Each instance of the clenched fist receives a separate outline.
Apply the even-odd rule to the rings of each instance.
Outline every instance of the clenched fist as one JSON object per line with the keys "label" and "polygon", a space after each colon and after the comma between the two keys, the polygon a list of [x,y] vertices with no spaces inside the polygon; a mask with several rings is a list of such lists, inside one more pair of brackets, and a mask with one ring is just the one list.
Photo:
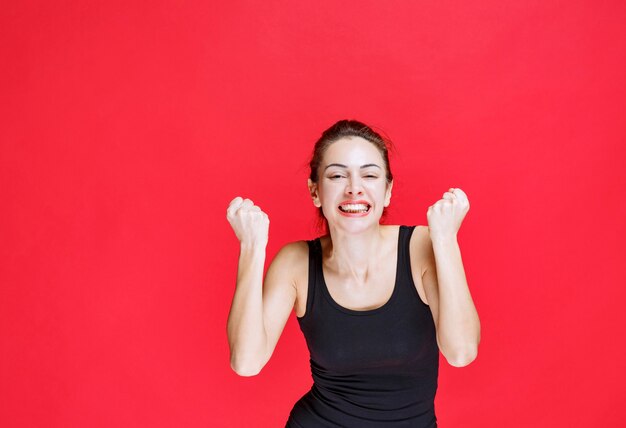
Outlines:
{"label": "clenched fist", "polygon": [[465,193],[459,188],[451,188],[442,195],[444,197],[428,208],[427,217],[431,239],[445,239],[456,238],[457,233],[465,216],[469,210],[469,202]]}
{"label": "clenched fist", "polygon": [[269,223],[269,219],[266,213],[264,212],[249,199],[244,199],[238,196],[230,202],[227,212],[227,218],[241,244],[254,246],[257,245],[264,246],[268,243]]}

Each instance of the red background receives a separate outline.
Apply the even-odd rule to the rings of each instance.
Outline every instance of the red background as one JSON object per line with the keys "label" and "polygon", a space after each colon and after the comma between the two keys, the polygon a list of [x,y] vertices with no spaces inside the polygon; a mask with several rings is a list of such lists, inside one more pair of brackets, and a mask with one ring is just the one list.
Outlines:
{"label": "red background", "polygon": [[255,378],[238,377],[229,367],[226,322],[235,284],[238,244],[225,218],[227,204],[237,195],[249,197],[267,212],[271,219],[268,261],[288,241],[314,238],[315,211],[306,191],[307,165],[313,143],[323,130],[339,119],[354,118],[383,129],[398,147],[391,160],[396,180],[388,223],[426,224],[426,210],[451,186],[465,190],[472,205],[459,234],[466,274],[481,319],[482,337],[477,360],[465,368],[450,367],[442,356],[436,410],[441,427],[570,427],[617,426],[625,419],[625,269],[626,5],[621,1],[588,1],[489,1],[299,2],[277,1],[13,2],[3,5],[0,26],[1,79],[0,262],[0,426],[9,427],[282,427],[293,404],[311,386],[307,347],[293,314],[268,365]]}

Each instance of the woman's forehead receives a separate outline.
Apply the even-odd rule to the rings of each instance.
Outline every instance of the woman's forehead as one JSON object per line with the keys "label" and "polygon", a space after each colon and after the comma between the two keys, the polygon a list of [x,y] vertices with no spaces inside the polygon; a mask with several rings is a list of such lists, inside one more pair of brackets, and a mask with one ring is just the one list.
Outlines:
{"label": "woman's forehead", "polygon": [[373,163],[381,165],[383,160],[380,152],[374,144],[363,138],[359,137],[345,137],[330,144],[325,152],[323,164],[328,165],[332,163],[348,164],[358,164],[358,166]]}

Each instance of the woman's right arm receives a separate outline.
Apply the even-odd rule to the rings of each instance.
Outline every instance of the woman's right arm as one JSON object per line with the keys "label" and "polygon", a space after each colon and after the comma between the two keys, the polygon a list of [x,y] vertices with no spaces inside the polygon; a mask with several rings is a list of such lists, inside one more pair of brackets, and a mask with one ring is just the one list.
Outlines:
{"label": "woman's right arm", "polygon": [[266,214],[249,200],[236,197],[230,204],[226,215],[240,242],[240,249],[236,288],[228,318],[227,331],[231,357],[231,367],[238,375],[251,376],[258,374],[267,362],[273,352],[295,302],[296,292],[293,273],[298,251],[302,247],[296,243],[288,244],[279,251],[270,266],[263,285],[263,275],[269,226],[269,220]]}

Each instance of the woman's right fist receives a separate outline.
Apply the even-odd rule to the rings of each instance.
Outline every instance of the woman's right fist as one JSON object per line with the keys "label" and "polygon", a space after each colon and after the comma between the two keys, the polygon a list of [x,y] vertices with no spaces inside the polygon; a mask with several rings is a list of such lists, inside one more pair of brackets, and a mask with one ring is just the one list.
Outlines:
{"label": "woman's right fist", "polygon": [[238,196],[230,202],[227,211],[227,218],[241,244],[252,245],[266,245],[268,241],[269,225],[269,219],[266,213],[265,213],[249,199],[244,199]]}

